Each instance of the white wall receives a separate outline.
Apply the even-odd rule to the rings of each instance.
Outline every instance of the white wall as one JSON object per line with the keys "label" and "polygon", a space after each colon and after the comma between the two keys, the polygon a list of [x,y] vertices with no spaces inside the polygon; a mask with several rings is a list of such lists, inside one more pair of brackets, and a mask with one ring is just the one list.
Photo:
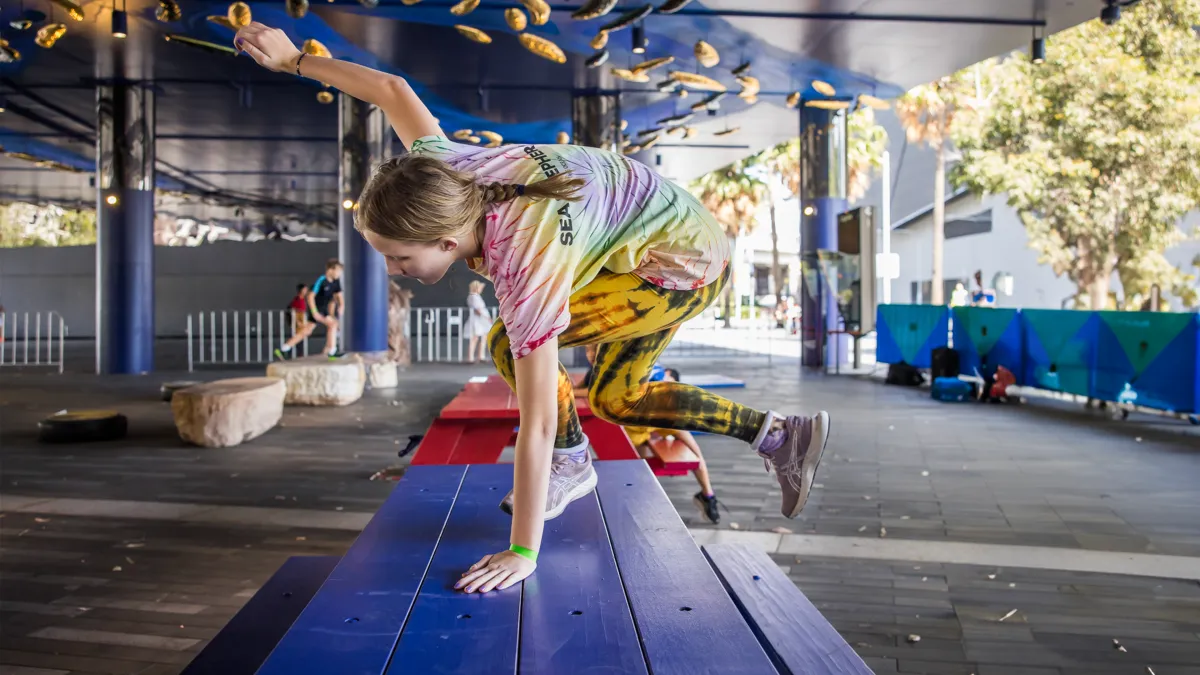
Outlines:
{"label": "white wall", "polygon": [[[946,279],[971,279],[976,270],[982,270],[985,287],[989,284],[997,271],[1006,271],[1014,276],[1013,297],[998,296],[998,306],[1025,308],[1062,308],[1064,301],[1075,294],[1075,286],[1065,277],[1056,277],[1049,266],[1038,264],[1038,252],[1029,247],[1027,234],[1016,212],[1006,204],[1003,196],[964,196],[946,205],[946,221],[968,216],[992,208],[992,232],[953,238],[945,241],[944,274]],[[893,301],[900,304],[912,302],[911,282],[929,281],[932,269],[932,215],[927,215],[892,233],[892,248],[900,257],[900,277],[893,282]],[[1167,251],[1168,260],[1190,272],[1197,272],[1191,265],[1192,259],[1200,253],[1200,241],[1191,241]],[[1200,221],[1200,214],[1193,213],[1183,220],[1181,228],[1190,233]],[[1114,277],[1113,288],[1117,291],[1121,287]]]}
{"label": "white wall", "polygon": [[[187,315],[198,311],[228,309],[240,310],[281,309],[287,305],[298,283],[312,283],[323,272],[326,259],[337,256],[337,242],[264,241],[252,243],[223,241],[196,247],[155,247],[155,295],[156,331],[159,336],[184,335]],[[91,337],[95,331],[95,247],[81,247],[0,249],[0,302],[7,311],[56,311],[64,316],[71,337]],[[399,284],[414,291],[413,306],[465,305],[468,281],[479,278],[459,263],[436,286],[423,286],[409,279],[396,279]],[[496,304],[489,287],[484,299],[490,304]]]}

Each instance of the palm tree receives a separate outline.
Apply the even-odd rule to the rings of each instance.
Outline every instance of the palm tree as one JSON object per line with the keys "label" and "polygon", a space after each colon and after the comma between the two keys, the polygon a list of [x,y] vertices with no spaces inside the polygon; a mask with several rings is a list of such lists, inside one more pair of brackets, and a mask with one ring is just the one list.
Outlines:
{"label": "palm tree", "polygon": [[[691,183],[691,191],[716,218],[730,240],[730,250],[736,250],[737,240],[743,235],[750,233],[756,225],[755,215],[759,206],[767,195],[766,182],[746,171],[751,165],[750,160],[740,160],[702,176]],[[733,311],[733,284],[728,284],[724,292],[724,325],[729,328]],[[774,223],[772,217],[773,235]]]}
{"label": "palm tree", "polygon": [[[870,108],[864,107],[849,114],[847,121],[847,199],[851,202],[856,201],[865,195],[870,186],[874,173],[882,167],[882,153],[886,148],[888,139],[886,130],[876,122],[874,111]],[[760,153],[748,160],[751,165],[762,167],[767,173],[766,181],[768,185],[782,184],[789,196],[794,198],[799,196],[800,186],[800,139],[797,137],[779,144]],[[775,213],[775,201],[773,196],[768,199],[772,239],[772,275],[775,281],[776,292],[783,288],[782,269],[779,263],[778,240]]]}
{"label": "palm tree", "polygon": [[934,149],[936,156],[933,214],[933,264],[931,284],[931,304],[944,305],[943,272],[945,179],[946,147],[955,115],[960,92],[960,82],[952,76],[947,76],[928,84],[916,87],[897,100],[896,107],[897,115],[905,129],[909,142],[924,144]]}

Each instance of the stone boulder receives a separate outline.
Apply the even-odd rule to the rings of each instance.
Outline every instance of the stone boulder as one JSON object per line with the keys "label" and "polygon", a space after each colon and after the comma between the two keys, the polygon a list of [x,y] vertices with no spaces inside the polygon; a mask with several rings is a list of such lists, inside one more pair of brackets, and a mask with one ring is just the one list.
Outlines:
{"label": "stone boulder", "polygon": [[359,400],[363,394],[366,380],[366,374],[362,358],[353,354],[337,359],[330,359],[324,355],[274,362],[268,365],[267,376],[283,379],[286,387],[286,405],[343,406]]}
{"label": "stone boulder", "polygon": [[193,444],[208,447],[230,447],[258,437],[278,424],[282,414],[286,389],[282,379],[267,377],[251,377],[222,380],[176,390],[170,400],[176,426],[182,439]]}
{"label": "stone boulder", "polygon": [[412,291],[400,287],[393,281],[389,281],[388,340],[390,360],[401,366],[407,366],[411,364],[411,356],[407,329],[411,305]]}
{"label": "stone boulder", "polygon": [[399,384],[398,365],[390,359],[390,352],[357,352],[354,354],[362,359],[366,373],[368,386],[372,389],[396,388]]}

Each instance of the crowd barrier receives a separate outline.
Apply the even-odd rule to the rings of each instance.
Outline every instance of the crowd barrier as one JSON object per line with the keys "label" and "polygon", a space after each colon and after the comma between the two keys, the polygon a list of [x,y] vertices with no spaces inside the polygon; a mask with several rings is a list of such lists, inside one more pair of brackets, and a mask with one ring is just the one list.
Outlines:
{"label": "crowd barrier", "polygon": [[57,368],[59,373],[63,373],[64,340],[67,330],[63,317],[56,311],[31,311],[17,312],[0,312],[0,366],[44,367]]}
{"label": "crowd barrier", "polygon": [[1200,410],[1200,315],[1193,313],[1167,313],[958,307],[954,308],[924,305],[880,305],[877,314],[879,348],[876,359],[882,363],[906,363],[918,367],[929,367],[933,348],[951,345],[958,351],[961,373],[989,372],[1002,365],[1015,373],[1019,385],[1177,413],[1194,413]]}

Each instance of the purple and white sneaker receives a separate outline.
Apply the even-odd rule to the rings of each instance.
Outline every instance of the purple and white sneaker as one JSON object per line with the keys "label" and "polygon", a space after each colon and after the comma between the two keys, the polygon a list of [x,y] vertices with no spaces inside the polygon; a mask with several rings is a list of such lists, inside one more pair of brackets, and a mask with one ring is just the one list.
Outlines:
{"label": "purple and white sneaker", "polygon": [[773,465],[782,491],[782,515],[790,519],[798,516],[806,503],[818,465],[828,440],[830,425],[828,413],[823,410],[812,417],[793,416],[785,417],[783,429],[771,430],[774,420],[781,416],[768,410],[767,419],[753,447],[763,459],[768,472]]}

